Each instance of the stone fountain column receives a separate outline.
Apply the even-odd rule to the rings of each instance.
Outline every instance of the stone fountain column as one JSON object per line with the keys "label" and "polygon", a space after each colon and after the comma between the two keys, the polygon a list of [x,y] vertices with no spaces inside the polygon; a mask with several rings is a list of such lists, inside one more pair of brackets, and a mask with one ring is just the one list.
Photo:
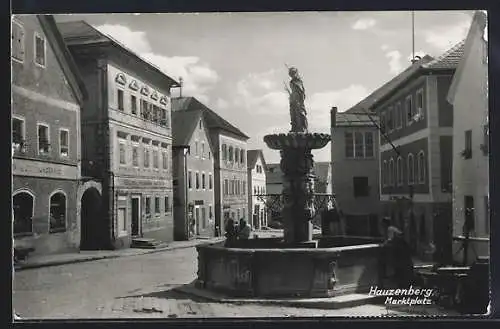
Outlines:
{"label": "stone fountain column", "polygon": [[283,173],[283,192],[284,203],[282,211],[284,222],[284,235],[285,243],[299,247],[316,247],[316,242],[312,240],[312,220],[316,213],[314,205],[314,191],[313,156],[311,152],[314,149],[320,149],[327,145],[330,140],[330,135],[326,134],[299,132],[291,132],[287,134],[274,134],[265,136],[264,140],[268,147],[275,150],[279,150],[281,155],[281,161],[280,166]]}

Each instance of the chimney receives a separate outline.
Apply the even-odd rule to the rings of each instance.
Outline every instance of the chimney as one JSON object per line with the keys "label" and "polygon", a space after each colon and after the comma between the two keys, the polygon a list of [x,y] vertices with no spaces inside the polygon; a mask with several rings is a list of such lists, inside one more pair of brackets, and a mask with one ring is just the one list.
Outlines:
{"label": "chimney", "polygon": [[336,127],[336,121],[337,111],[337,107],[332,107],[331,110],[331,126],[332,128]]}

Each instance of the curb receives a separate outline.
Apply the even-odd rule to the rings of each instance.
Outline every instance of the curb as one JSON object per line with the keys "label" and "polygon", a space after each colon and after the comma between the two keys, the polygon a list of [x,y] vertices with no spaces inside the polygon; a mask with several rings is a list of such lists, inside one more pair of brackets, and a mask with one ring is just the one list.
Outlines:
{"label": "curb", "polygon": [[371,297],[340,301],[335,301],[330,298],[317,298],[306,300],[288,299],[267,299],[245,298],[232,298],[206,291],[197,288],[192,284],[174,288],[171,290],[184,294],[220,303],[243,304],[275,305],[301,308],[320,309],[335,309],[350,308],[369,304],[370,305],[378,304],[376,297]]}
{"label": "curb", "polygon": [[125,254],[120,254],[100,255],[90,256],[85,258],[66,260],[55,260],[46,262],[36,263],[30,263],[14,265],[13,268],[17,272],[29,269],[33,269],[45,267],[49,267],[62,265],[73,264],[98,260],[118,258],[134,256],[149,254],[172,250],[192,248],[198,245],[204,244],[215,243],[223,240],[203,240],[198,243],[188,245],[174,246],[167,246],[162,248],[154,249],[143,249],[137,253]]}

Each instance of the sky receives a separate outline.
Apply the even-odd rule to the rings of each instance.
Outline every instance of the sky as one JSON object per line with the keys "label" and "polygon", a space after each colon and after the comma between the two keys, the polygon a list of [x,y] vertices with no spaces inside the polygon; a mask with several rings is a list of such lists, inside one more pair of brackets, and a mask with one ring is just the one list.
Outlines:
{"label": "sky", "polygon": [[[269,150],[263,141],[263,136],[275,133],[285,133],[290,130],[288,100],[284,85],[289,81],[286,65],[297,67],[304,83],[310,132],[330,133],[330,108],[336,105],[340,112],[347,110],[409,66],[412,52],[412,35],[411,12],[381,12],[321,12],[267,13],[117,14],[55,15],[57,21],[84,20],[102,32],[109,35],[177,81],[182,76],[184,83],[183,96],[194,96],[249,136],[248,149],[263,149],[267,164],[279,162],[279,151]],[[416,11],[415,16],[415,55],[438,56],[466,37],[473,15],[473,11]],[[315,161],[330,161],[330,144],[323,149],[313,152]],[[179,89],[173,89],[172,96],[179,96]]]}

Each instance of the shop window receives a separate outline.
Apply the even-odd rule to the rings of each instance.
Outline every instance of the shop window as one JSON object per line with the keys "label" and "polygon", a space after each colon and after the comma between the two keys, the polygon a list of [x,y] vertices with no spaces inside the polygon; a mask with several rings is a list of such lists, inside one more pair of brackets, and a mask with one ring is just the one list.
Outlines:
{"label": "shop window", "polygon": [[30,193],[24,192],[17,192],[13,197],[13,204],[14,226],[13,230],[15,235],[32,234],[32,221],[34,206],[34,197]]}
{"label": "shop window", "polygon": [[60,156],[63,157],[68,157],[69,155],[69,131],[66,129],[61,129],[59,133],[60,133],[59,139],[60,149]]}
{"label": "shop window", "polygon": [[46,63],[46,47],[45,40],[42,36],[37,33],[35,33],[35,62],[38,66],[45,67]]}
{"label": "shop window", "polygon": [[50,197],[50,232],[62,232],[66,230],[66,196],[61,192],[57,192]]}

